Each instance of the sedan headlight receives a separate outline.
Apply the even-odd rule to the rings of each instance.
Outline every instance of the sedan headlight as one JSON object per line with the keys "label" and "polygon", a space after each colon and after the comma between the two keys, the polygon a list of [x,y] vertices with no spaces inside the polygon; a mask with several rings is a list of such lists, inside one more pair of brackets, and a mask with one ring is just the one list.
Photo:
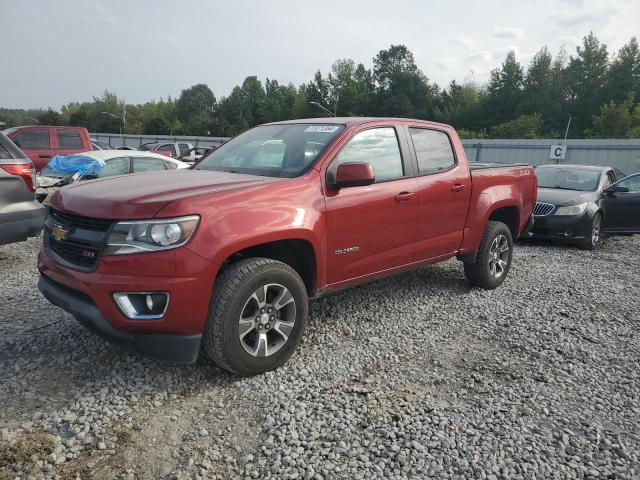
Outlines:
{"label": "sedan headlight", "polygon": [[586,210],[588,203],[582,203],[576,205],[561,207],[558,208],[555,215],[566,216],[574,216],[581,215]]}
{"label": "sedan headlight", "polygon": [[115,224],[107,240],[107,245],[104,251],[103,255],[122,255],[173,249],[184,245],[192,236],[199,222],[199,216],[195,215],[178,218],[119,222]]}

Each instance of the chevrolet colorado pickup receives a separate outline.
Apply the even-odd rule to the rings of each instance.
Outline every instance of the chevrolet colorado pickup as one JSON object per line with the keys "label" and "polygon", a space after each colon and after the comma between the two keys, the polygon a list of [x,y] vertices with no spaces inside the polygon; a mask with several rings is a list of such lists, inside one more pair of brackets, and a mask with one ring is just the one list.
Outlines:
{"label": "chevrolet colorado pickup", "polygon": [[537,183],[532,166],[469,165],[456,131],[449,126],[418,120],[383,118],[325,118],[280,122],[255,127],[229,141],[190,169],[136,175],[93,180],[64,187],[52,196],[46,217],[43,247],[39,255],[40,289],[48,300],[74,315],[79,322],[113,341],[141,353],[187,364],[202,354],[225,369],[241,375],[252,375],[279,367],[292,355],[306,326],[309,298],[365,281],[455,257],[462,261],[468,283],[491,290],[503,283],[512,263],[513,239],[531,228]]}

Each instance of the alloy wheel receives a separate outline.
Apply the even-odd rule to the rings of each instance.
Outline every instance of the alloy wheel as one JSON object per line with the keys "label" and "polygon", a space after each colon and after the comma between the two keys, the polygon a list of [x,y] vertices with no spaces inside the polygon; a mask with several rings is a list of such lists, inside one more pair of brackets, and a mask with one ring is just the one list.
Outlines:
{"label": "alloy wheel", "polygon": [[282,285],[273,283],[264,285],[257,288],[245,303],[239,320],[238,329],[239,340],[246,352],[255,357],[268,357],[279,351],[286,343],[294,327],[296,315],[295,299],[288,289]]}
{"label": "alloy wheel", "polygon": [[489,250],[489,270],[491,275],[495,278],[500,278],[505,272],[508,264],[510,251],[507,238],[503,235],[498,235],[493,241]]}

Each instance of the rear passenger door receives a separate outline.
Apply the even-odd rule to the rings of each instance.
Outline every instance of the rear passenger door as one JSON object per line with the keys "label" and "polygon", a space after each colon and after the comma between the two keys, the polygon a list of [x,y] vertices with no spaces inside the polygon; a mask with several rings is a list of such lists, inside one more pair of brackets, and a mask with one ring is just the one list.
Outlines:
{"label": "rear passenger door", "polygon": [[418,195],[418,213],[416,247],[416,261],[424,260],[452,254],[458,250],[462,242],[471,196],[471,183],[470,174],[466,164],[460,164],[457,159],[459,152],[454,151],[452,140],[447,131],[434,128],[428,128],[419,124],[408,124],[407,131],[417,173]]}
{"label": "rear passenger door", "polygon": [[32,161],[36,170],[39,171],[46,166],[51,159],[54,153],[54,142],[52,137],[50,128],[35,127],[21,130],[17,135],[10,137]]}
{"label": "rear passenger door", "polygon": [[327,168],[327,172],[335,172],[339,164],[350,162],[365,162],[371,164],[375,173],[376,181],[373,185],[352,187],[326,191],[328,255],[327,265],[328,283],[335,284],[407,264],[412,262],[417,210],[417,185],[413,173],[402,129],[389,125],[382,125],[357,131],[342,147]]}
{"label": "rear passenger door", "polygon": [[612,233],[640,233],[640,174],[635,174],[623,179],[612,185],[603,195],[602,206],[605,231]]}

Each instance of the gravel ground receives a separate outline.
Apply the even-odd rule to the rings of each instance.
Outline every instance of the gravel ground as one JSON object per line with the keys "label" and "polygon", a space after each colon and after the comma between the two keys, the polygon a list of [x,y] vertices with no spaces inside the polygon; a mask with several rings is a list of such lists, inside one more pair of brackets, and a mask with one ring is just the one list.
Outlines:
{"label": "gravel ground", "polygon": [[280,370],[252,378],[239,378],[207,365],[175,366],[124,353],[84,330],[67,314],[47,303],[36,290],[35,256],[40,239],[0,248],[0,478],[275,478],[279,479],[516,478],[640,478],[640,250],[640,237],[612,238],[597,252],[544,244],[518,244],[514,264],[505,285],[492,292],[472,289],[464,283],[461,265],[454,260],[312,301],[310,324],[297,354]]}

